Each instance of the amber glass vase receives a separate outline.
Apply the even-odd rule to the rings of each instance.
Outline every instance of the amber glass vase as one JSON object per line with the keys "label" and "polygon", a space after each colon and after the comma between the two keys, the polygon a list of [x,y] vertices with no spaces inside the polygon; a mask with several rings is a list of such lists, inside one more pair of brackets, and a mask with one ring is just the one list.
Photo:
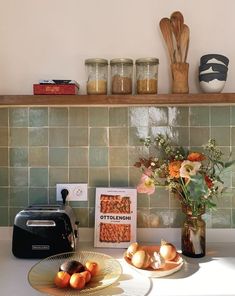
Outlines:
{"label": "amber glass vase", "polygon": [[205,208],[201,208],[196,212],[198,213],[194,214],[191,208],[183,205],[182,209],[185,215],[185,220],[182,227],[182,234],[181,240],[182,254],[183,254],[189,257],[198,258],[203,257],[205,256],[206,236],[206,226],[205,222],[202,218],[202,216],[205,212]]}

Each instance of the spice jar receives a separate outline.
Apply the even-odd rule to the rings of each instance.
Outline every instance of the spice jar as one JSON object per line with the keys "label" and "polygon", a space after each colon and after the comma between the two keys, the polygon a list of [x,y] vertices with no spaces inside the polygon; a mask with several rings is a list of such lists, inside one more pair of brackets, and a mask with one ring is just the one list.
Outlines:
{"label": "spice jar", "polygon": [[95,59],[89,59],[85,60],[85,62],[87,73],[87,94],[98,94],[102,95],[107,94],[107,87],[108,67],[108,61],[105,59],[93,58]]}
{"label": "spice jar", "polygon": [[133,61],[134,60],[130,59],[118,58],[120,59],[112,59],[110,62],[111,70],[112,86],[111,90],[112,94],[130,94],[132,93],[132,89],[133,69]]}
{"label": "spice jar", "polygon": [[136,60],[136,72],[137,90],[137,94],[156,94],[158,90],[158,68],[159,60],[156,58],[141,58]]}

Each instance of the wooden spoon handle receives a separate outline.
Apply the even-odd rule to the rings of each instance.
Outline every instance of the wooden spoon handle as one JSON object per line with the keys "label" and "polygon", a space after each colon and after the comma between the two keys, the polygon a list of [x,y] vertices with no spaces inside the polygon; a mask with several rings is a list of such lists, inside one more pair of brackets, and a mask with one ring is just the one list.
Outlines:
{"label": "wooden spoon handle", "polygon": [[180,46],[182,54],[182,62],[186,63],[187,57],[189,45],[190,32],[189,27],[185,24],[183,24],[183,27],[180,40]]}
{"label": "wooden spoon handle", "polygon": [[164,39],[167,46],[171,62],[172,63],[176,62],[175,61],[174,53],[173,40],[172,35],[171,24],[170,19],[166,18],[162,18],[160,21],[159,25]]}

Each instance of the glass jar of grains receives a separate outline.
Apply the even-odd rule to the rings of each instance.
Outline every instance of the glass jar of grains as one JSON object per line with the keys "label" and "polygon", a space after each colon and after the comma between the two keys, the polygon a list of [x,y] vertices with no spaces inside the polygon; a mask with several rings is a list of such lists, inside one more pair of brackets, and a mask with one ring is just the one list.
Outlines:
{"label": "glass jar of grains", "polygon": [[112,81],[111,92],[113,94],[132,94],[132,89],[133,69],[133,59],[119,58],[117,59],[113,59],[110,61],[111,71],[111,77]]}
{"label": "glass jar of grains", "polygon": [[85,60],[86,69],[87,73],[87,94],[91,95],[92,94],[98,94],[103,95],[107,94],[107,88],[108,68],[108,61],[105,59],[95,58],[93,59],[89,59]]}
{"label": "glass jar of grains", "polygon": [[157,94],[158,88],[158,68],[159,60],[156,58],[141,58],[136,60],[136,75],[137,91],[136,89],[137,94]]}

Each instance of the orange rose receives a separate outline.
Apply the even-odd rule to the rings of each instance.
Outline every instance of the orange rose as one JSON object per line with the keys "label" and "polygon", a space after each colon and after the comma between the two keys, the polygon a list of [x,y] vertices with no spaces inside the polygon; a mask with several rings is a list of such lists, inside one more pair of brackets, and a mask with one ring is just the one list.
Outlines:
{"label": "orange rose", "polygon": [[189,154],[187,158],[188,160],[193,161],[201,161],[205,159],[205,156],[201,153],[197,152],[193,152]]}
{"label": "orange rose", "polygon": [[174,161],[170,162],[168,169],[169,167],[169,173],[171,178],[179,178],[180,176],[180,169],[182,162],[180,161]]}

